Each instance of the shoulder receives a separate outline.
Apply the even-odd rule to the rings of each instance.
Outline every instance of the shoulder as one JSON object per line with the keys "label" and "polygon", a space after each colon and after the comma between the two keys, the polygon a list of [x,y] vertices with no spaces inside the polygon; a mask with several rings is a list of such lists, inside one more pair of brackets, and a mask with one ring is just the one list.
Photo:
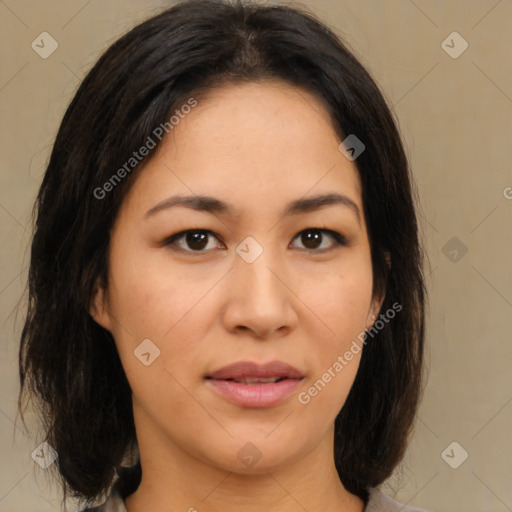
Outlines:
{"label": "shoulder", "polygon": [[427,512],[425,510],[410,506],[406,506],[385,495],[374,487],[369,490],[369,499],[364,511],[365,512]]}
{"label": "shoulder", "polygon": [[126,512],[126,509],[124,500],[137,489],[141,479],[141,467],[139,461],[133,466],[116,468],[116,478],[106,498],[100,503],[90,508],[86,508],[80,512]]}
{"label": "shoulder", "polygon": [[114,487],[111,492],[108,496],[106,500],[101,504],[92,508],[88,508],[83,510],[82,512],[126,512],[126,508],[122,497],[118,489]]}

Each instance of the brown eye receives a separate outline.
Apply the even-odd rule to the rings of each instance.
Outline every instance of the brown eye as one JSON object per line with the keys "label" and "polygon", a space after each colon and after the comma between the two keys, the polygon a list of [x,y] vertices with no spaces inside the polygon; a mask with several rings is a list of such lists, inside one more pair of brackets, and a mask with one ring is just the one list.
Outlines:
{"label": "brown eye", "polygon": [[187,245],[194,250],[202,250],[207,246],[209,234],[202,232],[190,232],[185,235],[185,240]]}
{"label": "brown eye", "polygon": [[[330,230],[315,228],[310,228],[303,231],[296,236],[296,240],[299,238],[306,250],[321,250],[330,249],[338,245],[347,245],[347,241],[344,236],[339,233]],[[334,241],[334,243],[323,245],[325,239],[329,240],[329,238]]]}
{"label": "brown eye", "polygon": [[310,249],[314,249],[318,248],[321,243],[323,239],[323,233],[317,230],[310,230],[302,233],[301,236],[301,240],[306,248]]}
{"label": "brown eye", "polygon": [[207,252],[207,250],[218,247],[218,243],[212,247],[208,247],[211,238],[216,238],[212,232],[207,230],[187,230],[172,236],[166,240],[164,245],[176,245],[178,248],[188,252]]}

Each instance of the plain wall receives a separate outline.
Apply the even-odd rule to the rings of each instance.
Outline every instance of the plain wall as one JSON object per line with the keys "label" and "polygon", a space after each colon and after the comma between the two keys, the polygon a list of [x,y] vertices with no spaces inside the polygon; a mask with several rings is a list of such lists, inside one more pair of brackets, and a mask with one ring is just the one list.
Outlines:
{"label": "plain wall", "polygon": [[[381,86],[400,124],[420,196],[421,229],[431,267],[426,269],[430,300],[427,329],[429,378],[406,459],[394,476],[382,489],[400,501],[440,512],[512,511],[512,391],[510,365],[512,357],[512,177],[510,151],[512,143],[512,2],[491,0],[321,0],[303,3],[342,36]],[[48,474],[35,463],[30,454],[41,441],[34,429],[27,435],[19,418],[15,426],[18,390],[17,354],[24,309],[17,319],[14,310],[26,283],[31,224],[30,213],[59,122],[79,83],[102,51],[124,31],[172,2],[133,0],[50,0],[46,1],[8,0],[0,3],[0,107],[1,111],[0,194],[0,319],[2,336],[0,366],[0,512],[51,511],[60,509],[59,487],[47,484]],[[30,45],[41,32],[48,32],[58,43],[58,49],[45,60]],[[469,455],[457,469],[452,469],[440,454],[455,440]],[[461,48],[462,40],[450,35],[455,30],[470,46],[455,59],[441,45],[446,38],[452,54]],[[453,465],[461,456],[461,447],[447,452]]]}

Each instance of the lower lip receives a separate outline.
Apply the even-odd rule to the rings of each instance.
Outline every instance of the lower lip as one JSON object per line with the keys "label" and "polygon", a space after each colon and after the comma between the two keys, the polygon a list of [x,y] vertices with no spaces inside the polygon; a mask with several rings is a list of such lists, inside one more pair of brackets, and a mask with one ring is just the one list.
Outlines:
{"label": "lower lip", "polygon": [[286,379],[280,382],[263,384],[252,384],[248,385],[231,381],[223,380],[207,379],[208,384],[214,391],[227,400],[232,403],[243,407],[258,408],[272,407],[278,405],[286,400],[298,387],[302,379]]}

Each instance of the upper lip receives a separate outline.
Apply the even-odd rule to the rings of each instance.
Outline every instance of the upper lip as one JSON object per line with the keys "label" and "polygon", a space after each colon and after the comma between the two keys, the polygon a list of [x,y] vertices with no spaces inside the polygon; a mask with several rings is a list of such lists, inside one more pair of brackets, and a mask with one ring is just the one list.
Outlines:
{"label": "upper lip", "polygon": [[223,367],[213,373],[208,375],[207,378],[219,380],[253,378],[268,378],[275,377],[280,378],[299,379],[303,378],[303,374],[299,370],[288,364],[280,361],[274,361],[264,364],[259,364],[255,362],[247,361],[241,361]]}

